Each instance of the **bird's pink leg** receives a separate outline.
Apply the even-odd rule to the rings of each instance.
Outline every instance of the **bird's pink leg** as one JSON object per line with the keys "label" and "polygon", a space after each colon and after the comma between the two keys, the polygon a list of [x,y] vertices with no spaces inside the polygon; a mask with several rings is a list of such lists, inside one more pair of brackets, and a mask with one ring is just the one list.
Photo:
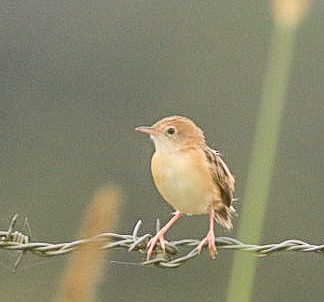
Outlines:
{"label": "bird's pink leg", "polygon": [[215,243],[214,223],[215,219],[215,213],[213,208],[211,206],[209,216],[209,230],[206,236],[200,243],[198,246],[198,251],[200,252],[204,245],[207,243],[208,245],[209,254],[212,259],[216,259],[215,258],[217,254],[217,251]]}
{"label": "bird's pink leg", "polygon": [[153,252],[154,249],[158,241],[160,241],[160,244],[163,251],[165,252],[165,248],[164,235],[175,222],[183,215],[180,211],[176,211],[175,215],[168,221],[168,223],[163,226],[156,234],[153,238],[151,238],[147,245],[147,257],[149,258]]}

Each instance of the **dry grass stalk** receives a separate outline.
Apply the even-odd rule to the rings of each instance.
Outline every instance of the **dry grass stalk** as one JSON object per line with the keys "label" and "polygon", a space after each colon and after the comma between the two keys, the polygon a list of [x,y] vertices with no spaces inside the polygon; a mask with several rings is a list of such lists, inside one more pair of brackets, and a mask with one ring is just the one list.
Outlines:
{"label": "dry grass stalk", "polygon": [[[78,250],[74,252],[68,263],[62,279],[61,286],[55,300],[57,302],[90,302],[95,300],[95,292],[96,286],[102,274],[103,270],[104,251],[99,248],[100,243],[92,242],[81,246]],[[120,199],[119,193],[116,187],[106,186],[97,192],[94,199],[87,210],[85,220],[81,230],[81,238],[88,238],[94,235],[114,229],[116,225],[119,211]]]}

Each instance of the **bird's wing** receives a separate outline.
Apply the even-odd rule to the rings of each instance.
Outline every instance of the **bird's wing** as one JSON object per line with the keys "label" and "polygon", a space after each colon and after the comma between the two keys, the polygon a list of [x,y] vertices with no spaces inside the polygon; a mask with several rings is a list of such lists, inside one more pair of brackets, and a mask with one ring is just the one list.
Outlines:
{"label": "bird's wing", "polygon": [[235,180],[232,174],[227,166],[220,156],[220,153],[208,147],[207,146],[204,150],[207,159],[210,164],[210,169],[214,182],[219,186],[224,204],[228,207],[231,207],[233,199],[235,188]]}

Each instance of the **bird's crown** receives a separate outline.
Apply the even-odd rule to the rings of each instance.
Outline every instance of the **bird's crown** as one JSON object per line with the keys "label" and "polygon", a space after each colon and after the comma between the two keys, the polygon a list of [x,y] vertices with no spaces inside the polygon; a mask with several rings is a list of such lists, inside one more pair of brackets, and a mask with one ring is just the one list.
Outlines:
{"label": "bird's crown", "polygon": [[162,119],[155,123],[152,127],[159,135],[163,135],[167,138],[177,141],[185,142],[189,144],[196,144],[201,145],[205,144],[205,137],[203,131],[190,119],[185,117],[179,116],[171,116]]}

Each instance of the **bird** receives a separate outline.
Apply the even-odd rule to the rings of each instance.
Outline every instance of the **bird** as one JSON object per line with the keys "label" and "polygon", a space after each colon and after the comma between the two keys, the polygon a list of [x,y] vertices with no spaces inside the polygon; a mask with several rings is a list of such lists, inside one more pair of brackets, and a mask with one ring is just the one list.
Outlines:
{"label": "bird", "polygon": [[217,254],[215,240],[214,221],[228,230],[233,229],[232,218],[235,211],[233,206],[235,187],[235,179],[219,152],[214,150],[207,145],[203,130],[190,119],[186,117],[176,115],[163,118],[151,126],[142,126],[134,129],[150,136],[154,143],[155,149],[151,159],[151,170],[155,186],[164,200],[172,206],[175,210],[173,217],[151,238],[147,245],[147,257],[150,258],[158,243],[165,253],[165,242],[164,235],[177,220],[184,215],[209,214],[209,230],[197,247],[199,254],[205,245],[208,245],[209,256],[214,260]]}

